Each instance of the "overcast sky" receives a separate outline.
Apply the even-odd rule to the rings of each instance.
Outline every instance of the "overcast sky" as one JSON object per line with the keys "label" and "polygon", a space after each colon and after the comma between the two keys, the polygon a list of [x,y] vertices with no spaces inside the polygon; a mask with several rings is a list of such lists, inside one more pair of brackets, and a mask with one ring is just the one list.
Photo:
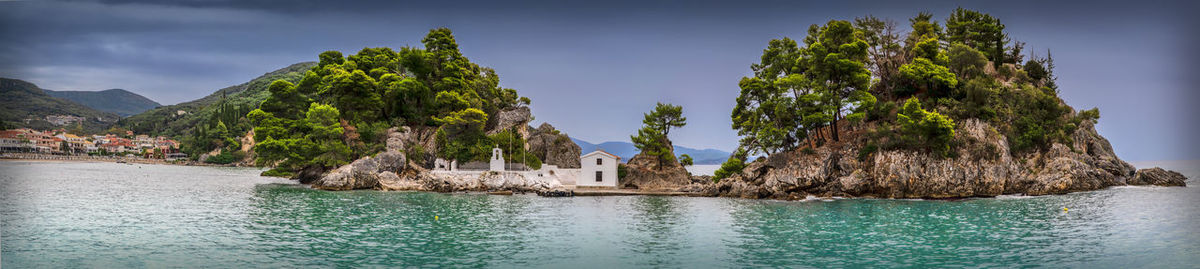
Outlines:
{"label": "overcast sky", "polygon": [[906,19],[921,11],[933,12],[940,21],[957,6],[981,10],[1001,19],[1012,39],[1027,42],[1027,54],[1053,52],[1063,98],[1076,109],[1101,108],[1100,133],[1110,139],[1119,156],[1128,160],[1200,159],[1195,137],[1200,127],[1195,66],[1197,37],[1195,4],[1146,1],[1066,3],[1051,1],[1004,1],[895,3],[891,1],[733,1],[728,3],[697,1],[625,1],[550,1],[511,3],[476,0],[459,1],[381,2],[197,1],[0,1],[0,76],[28,80],[50,90],[99,90],[122,87],[168,105],[191,100],[297,62],[316,60],[317,53],[335,49],[350,55],[365,47],[420,46],[420,40],[431,27],[451,27],[464,54],[476,63],[496,69],[503,85],[531,98],[536,122],[549,122],[574,137],[594,142],[626,140],[640,125],[641,115],[659,101],[682,105],[690,124],[672,134],[677,145],[733,150],[738,139],[730,127],[729,114],[738,93],[737,80],[746,75],[771,38],[803,38],[808,25],[869,14],[894,20],[907,28]]}

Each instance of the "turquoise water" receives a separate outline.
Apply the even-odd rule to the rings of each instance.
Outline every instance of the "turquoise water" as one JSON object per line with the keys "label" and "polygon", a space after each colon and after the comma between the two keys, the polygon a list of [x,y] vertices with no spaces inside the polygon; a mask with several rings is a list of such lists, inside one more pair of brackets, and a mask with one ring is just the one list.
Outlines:
{"label": "turquoise water", "polygon": [[[316,191],[284,180],[258,177],[255,169],[217,168],[96,163],[0,162],[0,268],[97,267],[101,268],[176,267],[560,267],[583,268],[643,267],[695,268],[724,267],[1134,267],[1195,268],[1200,262],[1200,188],[1122,187],[1070,195],[941,201],[852,199],[785,201],[649,196],[549,198],[521,195],[512,196],[369,191],[335,192]],[[1196,177],[1194,162],[1175,167]]]}

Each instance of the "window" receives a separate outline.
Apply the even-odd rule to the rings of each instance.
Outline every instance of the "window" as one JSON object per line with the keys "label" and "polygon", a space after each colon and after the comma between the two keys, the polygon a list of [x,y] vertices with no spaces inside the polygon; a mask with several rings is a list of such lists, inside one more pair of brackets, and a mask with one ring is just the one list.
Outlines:
{"label": "window", "polygon": [[601,158],[597,158],[596,160],[596,164],[598,165],[602,165],[602,160]]}
{"label": "window", "polygon": [[595,176],[595,181],[597,182],[601,182],[603,178],[602,173],[602,171],[596,171]]}

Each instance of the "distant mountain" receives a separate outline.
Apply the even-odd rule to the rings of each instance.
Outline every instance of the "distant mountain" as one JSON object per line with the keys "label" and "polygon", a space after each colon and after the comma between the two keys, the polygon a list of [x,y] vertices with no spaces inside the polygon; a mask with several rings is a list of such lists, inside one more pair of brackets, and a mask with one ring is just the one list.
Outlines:
{"label": "distant mountain", "polygon": [[317,62],[301,62],[265,74],[245,83],[220,89],[205,97],[195,100],[173,105],[161,106],[121,120],[118,125],[124,128],[140,133],[175,136],[183,135],[193,127],[205,120],[211,119],[218,107],[213,105],[225,100],[225,105],[230,108],[241,107],[257,108],[259,104],[269,96],[267,89],[271,82],[281,79],[296,83],[302,78],[304,72],[315,66]]}
{"label": "distant mountain", "polygon": [[123,117],[130,116],[161,106],[159,103],[138,94],[121,89],[110,89],[101,91],[58,91],[44,90],[48,95],[72,101],[100,111],[115,113]]}
{"label": "distant mountain", "polygon": [[85,132],[97,132],[107,129],[121,117],[114,113],[100,111],[78,103],[48,95],[45,91],[32,83],[16,79],[0,78],[0,128],[31,128],[47,130],[58,128],[72,129],[81,126]]}
{"label": "distant mountain", "polygon": [[[627,161],[635,155],[640,152],[631,142],[624,142],[612,141],[596,144],[573,138],[571,138],[573,142],[580,146],[582,154],[590,153],[598,148],[621,157],[623,162]],[[720,164],[727,160],[731,153],[715,149],[697,149],[676,145],[675,150],[676,155],[687,154],[693,158],[695,164]]]}

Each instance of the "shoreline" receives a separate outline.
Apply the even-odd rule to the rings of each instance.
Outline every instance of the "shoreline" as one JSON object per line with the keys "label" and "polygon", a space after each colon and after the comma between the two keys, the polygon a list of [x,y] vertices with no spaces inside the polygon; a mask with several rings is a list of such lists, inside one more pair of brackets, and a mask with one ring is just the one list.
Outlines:
{"label": "shoreline", "polygon": [[149,159],[133,157],[120,157],[98,156],[76,155],[60,155],[40,154],[18,153],[4,153],[0,155],[0,161],[18,161],[41,162],[62,162],[66,163],[70,162],[93,163],[103,162],[112,163],[120,163],[123,161],[127,163],[188,166],[223,167],[241,167],[233,165],[223,165],[209,164],[187,160],[188,161],[177,161],[173,162],[160,159]]}

